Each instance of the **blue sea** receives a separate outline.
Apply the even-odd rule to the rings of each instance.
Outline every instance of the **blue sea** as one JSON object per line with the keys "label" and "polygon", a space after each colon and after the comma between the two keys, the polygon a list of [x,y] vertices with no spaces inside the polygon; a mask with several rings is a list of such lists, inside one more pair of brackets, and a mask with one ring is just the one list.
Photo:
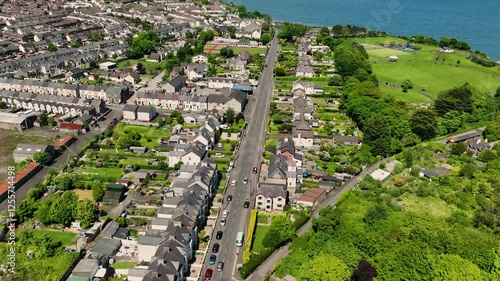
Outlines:
{"label": "blue sea", "polygon": [[479,50],[486,53],[495,61],[500,60],[500,0],[478,0],[474,1],[466,0],[231,0],[238,5],[244,4],[249,11],[257,10],[270,15],[276,21],[287,21],[320,26],[332,26],[338,24],[343,25],[350,24],[388,32],[392,35],[412,35],[423,34],[438,39],[444,36],[467,41],[473,50]]}

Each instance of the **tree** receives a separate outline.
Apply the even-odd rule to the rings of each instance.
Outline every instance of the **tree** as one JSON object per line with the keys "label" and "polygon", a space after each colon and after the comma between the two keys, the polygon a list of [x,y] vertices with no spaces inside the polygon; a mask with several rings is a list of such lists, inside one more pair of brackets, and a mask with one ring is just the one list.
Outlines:
{"label": "tree", "polygon": [[403,92],[407,92],[408,90],[413,88],[414,85],[413,84],[412,80],[408,78],[407,78],[402,81],[401,85]]}
{"label": "tree", "polygon": [[141,74],[142,74],[146,73],[146,69],[143,64],[144,63],[139,62],[138,64],[137,62],[136,68],[137,72]]}
{"label": "tree", "polygon": [[50,211],[51,208],[49,204],[48,200],[41,201],[37,209],[34,214],[34,218],[38,221],[43,224],[48,224],[51,222]]}
{"label": "tree", "polygon": [[161,116],[159,116],[158,119],[158,126],[159,128],[163,128],[165,125],[165,119]]}
{"label": "tree", "polygon": [[65,191],[63,195],[55,199],[55,200],[51,206],[50,211],[50,217],[53,222],[65,225],[69,225],[73,221],[75,213],[76,205],[78,200],[78,196],[72,191]]}
{"label": "tree", "polygon": [[277,64],[275,68],[274,67],[274,72],[276,76],[285,76],[286,74],[286,70],[284,66],[280,64]]}
{"label": "tree", "polygon": [[262,241],[262,246],[263,246],[267,248],[275,249],[279,246],[281,242],[279,230],[275,228],[271,228],[266,234]]}
{"label": "tree", "polygon": [[260,41],[261,39],[261,41],[263,45],[267,45],[271,40],[271,36],[268,34],[266,33],[262,35]]}
{"label": "tree", "polygon": [[230,124],[233,124],[235,120],[235,112],[233,108],[229,107],[226,111],[225,116],[226,122]]}
{"label": "tree", "polygon": [[387,117],[381,114],[376,114],[367,120],[364,126],[364,142],[370,146],[373,155],[377,155],[384,156],[392,151],[390,146],[391,142],[391,134]]}
{"label": "tree", "polygon": [[300,268],[299,273],[299,280],[318,281],[336,281],[349,280],[351,275],[348,266],[341,260],[335,256],[322,253],[317,256],[311,260],[304,262]]}
{"label": "tree", "polygon": [[57,49],[55,45],[51,43],[48,43],[47,46],[47,51],[49,52],[53,52],[57,51]]}
{"label": "tree", "polygon": [[7,108],[7,104],[3,101],[0,101],[0,109],[4,109]]}
{"label": "tree", "polygon": [[496,90],[495,97],[498,97],[496,98],[500,97],[500,85]]}
{"label": "tree", "polygon": [[32,199],[25,199],[20,202],[16,207],[16,214],[18,219],[21,223],[25,221],[30,218],[32,218],[34,213],[36,209],[36,202]]}
{"label": "tree", "polygon": [[431,110],[427,109],[417,109],[413,114],[410,119],[410,125],[412,132],[419,136],[423,140],[427,140],[432,138],[436,135],[437,129],[437,121],[435,112]]}
{"label": "tree", "polygon": [[47,164],[49,160],[49,156],[48,152],[44,151],[42,152],[38,151],[33,154],[33,160],[38,163],[43,164]]}
{"label": "tree", "polygon": [[351,280],[354,281],[372,281],[374,277],[377,277],[377,273],[375,269],[369,262],[365,260],[361,260],[353,273]]}
{"label": "tree", "polygon": [[101,34],[99,32],[95,31],[91,33],[91,41],[98,42],[101,40]]}
{"label": "tree", "polygon": [[101,201],[105,193],[106,189],[106,188],[105,184],[99,183],[95,183],[92,187],[92,195],[93,199],[97,202]]}
{"label": "tree", "polygon": [[328,86],[341,86],[342,84],[342,78],[341,76],[336,74],[329,78],[328,82]]}
{"label": "tree", "polygon": [[76,209],[75,220],[79,221],[81,225],[82,228],[88,228],[94,220],[96,216],[97,210],[98,210],[96,204],[87,199],[86,199],[79,201],[76,205]]}
{"label": "tree", "polygon": [[437,113],[441,116],[445,115],[448,111],[454,111],[472,113],[473,109],[473,91],[469,84],[467,83],[459,87],[456,87],[439,94],[435,102],[435,109]]}
{"label": "tree", "polygon": [[383,205],[379,204],[376,205],[369,208],[368,208],[366,216],[362,220],[367,224],[371,226],[378,222],[378,221],[383,220],[387,218],[387,210]]}
{"label": "tree", "polygon": [[130,135],[126,135],[122,136],[118,139],[117,144],[118,148],[123,149],[125,149],[129,147],[134,144],[134,139],[131,138]]}
{"label": "tree", "polygon": [[448,134],[456,131],[462,126],[462,114],[455,110],[452,110],[444,114],[441,124],[442,125],[446,128]]}
{"label": "tree", "polygon": [[498,117],[488,125],[485,129],[483,134],[485,138],[486,138],[490,141],[496,141],[500,139],[500,117]]}
{"label": "tree", "polygon": [[312,224],[313,230],[316,232],[323,232],[327,234],[333,234],[336,229],[339,225],[340,224],[340,220],[338,212],[338,209],[333,209],[333,207],[332,206],[328,206],[320,210],[319,218],[313,219]]}
{"label": "tree", "polygon": [[46,111],[42,111],[42,112],[39,118],[40,118],[40,125],[42,126],[46,126],[48,123],[48,115]]}
{"label": "tree", "polygon": [[465,143],[463,142],[457,142],[459,143],[455,143],[451,144],[450,149],[450,153],[453,155],[460,155],[464,154],[467,150],[467,147]]}
{"label": "tree", "polygon": [[481,280],[483,279],[483,275],[480,269],[472,262],[457,255],[441,254],[435,258],[435,262],[432,263],[431,272],[433,276],[433,280],[461,280],[466,281]]}
{"label": "tree", "polygon": [[73,188],[73,178],[71,174],[62,174],[54,178],[54,184],[57,185],[58,188],[62,190],[69,190]]}

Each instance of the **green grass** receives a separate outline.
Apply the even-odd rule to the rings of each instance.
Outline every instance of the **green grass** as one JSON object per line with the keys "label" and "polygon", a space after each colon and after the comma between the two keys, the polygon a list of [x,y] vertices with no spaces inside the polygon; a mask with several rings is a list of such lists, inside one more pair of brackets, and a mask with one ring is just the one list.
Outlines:
{"label": "green grass", "polygon": [[392,63],[386,62],[373,64],[373,70],[379,80],[400,84],[404,79],[408,78],[413,81],[415,89],[420,90],[425,88],[428,92],[436,93],[458,86],[460,86],[467,82],[477,88],[481,91],[487,93],[494,93],[500,82],[499,76],[494,77],[490,74],[462,67],[449,66],[446,62],[444,65],[440,63],[436,64],[432,62],[418,61],[405,62],[400,60],[396,63]]}
{"label": "green grass", "polygon": [[134,262],[117,262],[111,266],[114,268],[117,269],[129,269],[135,267],[136,263]]}
{"label": "green grass", "polygon": [[408,51],[398,50],[370,44],[362,44],[365,48],[370,56],[384,57],[395,56],[402,56],[409,55],[415,52],[411,51]]}
{"label": "green grass", "polygon": [[[168,129],[164,129],[158,128],[154,126],[153,127],[127,124],[122,123],[118,123],[114,131],[120,136],[126,135],[125,131],[139,133],[137,134],[141,135],[140,145],[149,148],[155,148],[159,146],[158,138],[169,139],[170,137],[170,132]],[[147,142],[149,138],[151,141]]]}
{"label": "green grass", "polygon": [[123,173],[123,170],[119,168],[104,168],[88,167],[84,167],[86,168],[79,169],[75,169],[75,172],[93,174],[97,174],[99,178],[100,177],[113,177],[117,178],[117,179],[121,177]]}
{"label": "green grass", "polygon": [[122,60],[117,63],[118,67],[123,68],[135,67],[139,62],[142,63],[146,70],[146,73],[151,74],[158,74],[164,67],[165,62],[150,62],[145,59],[134,60],[132,59],[125,59],[127,60]]}
{"label": "green grass", "polygon": [[264,148],[275,149],[278,141],[277,139],[266,139],[265,146],[266,147]]}
{"label": "green grass", "polygon": [[230,48],[233,50],[234,54],[238,54],[244,51],[248,51],[251,55],[258,54],[265,54],[266,50],[266,48],[251,48],[235,47]]}
{"label": "green grass", "polygon": [[[54,281],[59,280],[78,255],[78,253],[71,253],[63,252],[64,248],[69,245],[74,245],[76,234],[72,233],[43,230],[29,230],[33,235],[34,238],[41,238],[44,234],[48,235],[53,241],[62,243],[62,245],[56,249],[56,251],[52,257],[45,257],[38,255],[40,252],[38,245],[22,245],[18,242],[14,245],[3,243],[0,244],[0,264],[7,264],[9,257],[7,256],[10,252],[10,248],[14,246],[16,253],[16,270],[17,278],[13,279],[8,277],[4,280],[47,280]],[[26,253],[29,249],[35,254],[33,259],[28,258]],[[20,237],[23,232],[28,230],[21,229],[16,230],[16,237]]]}
{"label": "green grass", "polygon": [[381,89],[383,96],[388,96],[392,97],[396,99],[403,100],[413,103],[432,103],[433,101],[428,97],[420,93],[414,92],[410,90],[409,92],[405,93],[404,94],[400,88],[396,89],[381,88]]}
{"label": "green grass", "polygon": [[265,236],[271,227],[272,226],[267,226],[257,225],[256,228],[254,236],[254,240],[252,246],[252,251],[255,252],[259,253],[266,248],[262,245],[262,242]]}

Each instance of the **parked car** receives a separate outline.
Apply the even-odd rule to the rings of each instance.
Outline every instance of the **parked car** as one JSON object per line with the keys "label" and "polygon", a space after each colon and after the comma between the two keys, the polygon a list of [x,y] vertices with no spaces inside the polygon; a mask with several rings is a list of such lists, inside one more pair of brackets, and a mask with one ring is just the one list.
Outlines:
{"label": "parked car", "polygon": [[213,274],[213,270],[211,269],[207,269],[205,276],[205,280],[211,280],[212,274]]}
{"label": "parked car", "polygon": [[222,226],[225,226],[226,224],[226,218],[222,218],[220,223],[221,223]]}
{"label": "parked car", "polygon": [[218,271],[222,271],[224,266],[224,263],[222,262],[218,262],[217,265],[217,269]]}
{"label": "parked car", "polygon": [[245,201],[244,204],[244,208],[248,208],[250,204],[250,202],[249,201]]}
{"label": "parked car", "polygon": [[236,186],[237,182],[238,181],[234,180],[231,182],[231,186]]}
{"label": "parked car", "polygon": [[224,210],[222,214],[222,218],[227,218],[228,216],[229,211],[228,210]]}
{"label": "parked car", "polygon": [[230,202],[232,201],[233,197],[234,196],[230,195],[227,197],[227,201]]}
{"label": "parked car", "polygon": [[212,251],[213,253],[217,253],[219,251],[220,247],[221,246],[217,243],[216,242],[213,246]]}
{"label": "parked car", "polygon": [[216,256],[215,254],[211,254],[209,260],[209,265],[214,265],[216,261]]}
{"label": "parked car", "polygon": [[248,182],[248,178],[246,177],[244,177],[243,182],[243,184],[247,184]]}
{"label": "parked car", "polygon": [[257,171],[257,167],[253,167],[253,173],[256,174],[258,170]]}
{"label": "parked car", "polygon": [[221,239],[223,235],[223,231],[218,231],[216,234],[216,239],[219,240]]}

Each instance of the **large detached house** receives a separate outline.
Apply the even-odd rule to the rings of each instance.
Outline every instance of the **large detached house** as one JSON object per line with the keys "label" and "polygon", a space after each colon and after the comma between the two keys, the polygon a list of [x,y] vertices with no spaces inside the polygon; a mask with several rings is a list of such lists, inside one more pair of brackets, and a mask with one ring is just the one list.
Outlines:
{"label": "large detached house", "polygon": [[284,185],[280,184],[260,183],[256,193],[255,205],[257,209],[262,210],[267,212],[276,211],[282,211],[287,201],[287,193]]}

